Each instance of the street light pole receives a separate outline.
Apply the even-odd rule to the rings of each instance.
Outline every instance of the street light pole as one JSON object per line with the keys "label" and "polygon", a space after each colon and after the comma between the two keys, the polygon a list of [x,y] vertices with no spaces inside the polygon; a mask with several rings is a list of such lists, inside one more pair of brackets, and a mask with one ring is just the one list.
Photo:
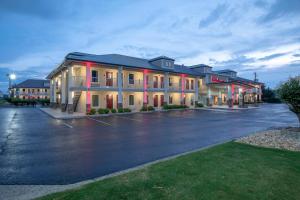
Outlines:
{"label": "street light pole", "polygon": [[8,79],[9,83],[8,92],[10,97],[12,97],[12,90],[11,92],[12,84],[12,80],[16,79],[16,75],[13,73],[11,74],[7,74]]}

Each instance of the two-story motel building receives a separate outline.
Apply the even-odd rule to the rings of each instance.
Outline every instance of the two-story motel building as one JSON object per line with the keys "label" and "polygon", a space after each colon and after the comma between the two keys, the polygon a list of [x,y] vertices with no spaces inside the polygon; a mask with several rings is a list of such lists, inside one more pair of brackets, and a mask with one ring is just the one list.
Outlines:
{"label": "two-story motel building", "polygon": [[10,88],[10,92],[11,96],[15,98],[26,99],[49,99],[50,93],[50,82],[49,80],[39,79],[28,79],[16,85],[15,85]]}
{"label": "two-story motel building", "polygon": [[174,59],[163,56],[151,59],[144,59],[116,54],[98,55],[74,52],[67,55],[62,63],[46,77],[50,80],[50,100],[51,106],[55,108],[60,107],[62,111],[87,113],[91,108],[97,109],[100,108],[129,108],[134,111],[138,111],[144,106],[148,105],[159,109],[165,104],[183,104],[193,108],[199,102],[209,106],[214,105],[226,105],[231,106],[238,103],[243,93],[246,102],[250,103],[256,102],[261,100],[261,83],[238,77],[236,72],[231,70],[212,71],[212,67],[203,64],[188,67],[183,65],[178,65],[174,63]]}

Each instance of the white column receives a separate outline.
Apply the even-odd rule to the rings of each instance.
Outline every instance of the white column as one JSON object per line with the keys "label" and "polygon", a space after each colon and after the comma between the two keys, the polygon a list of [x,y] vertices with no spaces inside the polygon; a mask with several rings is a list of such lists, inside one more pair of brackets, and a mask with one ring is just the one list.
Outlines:
{"label": "white column", "polygon": [[91,95],[90,91],[91,83],[91,64],[92,63],[88,62],[86,64],[86,90],[87,88],[86,95],[86,112],[90,112],[91,106]]}
{"label": "white column", "polygon": [[218,94],[218,105],[222,105],[222,89],[219,89]]}
{"label": "white column", "polygon": [[262,89],[260,84],[259,86],[259,87],[258,91],[259,89],[258,94],[258,101],[261,102],[262,100]]}
{"label": "white column", "polygon": [[65,95],[66,91],[66,73],[67,72],[63,71],[61,73],[61,103],[63,107],[66,103],[66,93]]}
{"label": "white column", "polygon": [[208,87],[207,100],[207,105],[210,106],[212,105],[212,101],[211,90],[210,86],[206,86]]}
{"label": "white column", "polygon": [[228,90],[227,97],[227,102],[229,107],[232,107],[233,104],[232,95],[231,85],[229,85],[227,86]]}
{"label": "white column", "polygon": [[74,92],[71,91],[71,87],[73,87],[73,83],[72,70],[72,66],[69,66],[68,69],[67,74],[68,80],[67,84],[68,84],[67,90],[68,102],[67,101],[68,105],[68,112],[71,113],[73,112],[73,97],[72,93]]}
{"label": "white column", "polygon": [[183,73],[181,76],[181,104],[184,104],[183,99],[184,101],[185,93],[185,77]]}
{"label": "white column", "polygon": [[52,105],[55,101],[54,100],[54,84],[55,82],[53,78],[51,79],[50,88],[50,101]]}
{"label": "white column", "polygon": [[122,89],[123,77],[122,79],[123,68],[124,67],[120,66],[118,68],[118,78],[117,76],[118,82],[118,108],[123,108],[123,100]]}
{"label": "white column", "polygon": [[147,94],[148,96],[147,89],[147,77],[148,71],[145,69],[143,72],[143,106],[147,106],[148,102],[147,101]]}
{"label": "white column", "polygon": [[167,72],[165,72],[164,79],[164,103],[166,106],[169,102],[169,73]]}
{"label": "white column", "polygon": [[195,98],[194,102],[195,100],[195,105],[198,103],[199,99],[199,77],[196,77],[195,82],[195,88],[194,86],[195,90],[195,97],[194,100]]}

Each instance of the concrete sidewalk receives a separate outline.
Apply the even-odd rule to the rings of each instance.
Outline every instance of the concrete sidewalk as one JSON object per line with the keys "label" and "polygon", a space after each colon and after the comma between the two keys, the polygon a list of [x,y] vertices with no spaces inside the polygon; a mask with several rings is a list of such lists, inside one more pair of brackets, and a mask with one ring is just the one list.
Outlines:
{"label": "concrete sidewalk", "polygon": [[69,119],[80,118],[84,118],[86,115],[82,113],[79,113],[75,112],[71,114],[70,114],[66,112],[61,112],[61,110],[60,109],[46,108],[43,107],[39,108],[39,109],[47,114],[52,117],[56,119]]}

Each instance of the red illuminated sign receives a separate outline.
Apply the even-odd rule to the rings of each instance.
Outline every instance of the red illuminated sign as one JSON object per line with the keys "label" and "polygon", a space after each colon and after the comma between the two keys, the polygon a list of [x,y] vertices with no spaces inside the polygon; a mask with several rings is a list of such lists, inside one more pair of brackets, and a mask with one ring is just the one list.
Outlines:
{"label": "red illuminated sign", "polygon": [[225,82],[225,80],[219,79],[221,78],[215,75],[212,75],[211,78],[211,82],[216,83]]}

